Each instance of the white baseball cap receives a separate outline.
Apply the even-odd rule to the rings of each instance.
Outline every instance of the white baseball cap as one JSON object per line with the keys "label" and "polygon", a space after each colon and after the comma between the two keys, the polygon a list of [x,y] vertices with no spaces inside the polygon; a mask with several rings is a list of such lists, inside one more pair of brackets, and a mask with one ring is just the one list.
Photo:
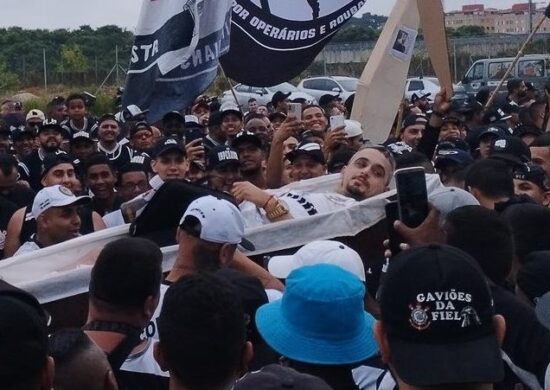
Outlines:
{"label": "white baseball cap", "polygon": [[[216,243],[240,244],[245,250],[255,250],[254,245],[243,236],[245,235],[244,228],[245,224],[244,219],[239,209],[233,204],[226,200],[209,195],[194,200],[188,207],[180,221],[179,226],[184,230],[198,235],[201,240]],[[195,224],[188,220],[190,216],[194,217],[199,221],[200,225]]]}
{"label": "white baseball cap", "polygon": [[45,119],[45,115],[41,110],[35,109],[33,109],[29,111],[26,116],[26,121],[37,119],[43,122]]}
{"label": "white baseball cap", "polygon": [[479,205],[479,201],[470,193],[462,189],[455,187],[440,187],[429,194],[428,199],[433,205],[442,215],[444,217],[454,210],[464,206]]}
{"label": "white baseball cap", "polygon": [[364,282],[366,278],[363,262],[361,258],[357,252],[340,242],[327,240],[319,240],[306,244],[293,255],[283,256],[275,256],[271,258],[268,264],[268,271],[274,276],[280,279],[286,279],[289,274],[294,270],[303,266],[318,264],[323,263],[335,265],[340,267],[347,271],[352,273]]}
{"label": "white baseball cap", "polygon": [[344,123],[345,126],[344,130],[346,134],[345,137],[348,138],[357,137],[355,136],[363,135],[362,127],[360,123],[361,122],[359,122],[355,120],[345,120]]}
{"label": "white baseball cap", "polygon": [[34,199],[31,212],[35,219],[39,217],[45,211],[53,207],[61,207],[76,204],[85,204],[90,202],[91,198],[88,196],[75,196],[72,191],[65,187],[60,185],[55,185],[53,186],[45,187],[37,193]]}

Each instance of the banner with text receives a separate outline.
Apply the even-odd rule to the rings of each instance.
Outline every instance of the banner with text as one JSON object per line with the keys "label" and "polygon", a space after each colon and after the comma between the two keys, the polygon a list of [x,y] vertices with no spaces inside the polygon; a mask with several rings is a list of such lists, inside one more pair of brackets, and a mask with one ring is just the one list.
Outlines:
{"label": "banner with text", "polygon": [[142,109],[150,109],[147,119],[151,122],[159,121],[165,113],[175,110],[181,110],[186,107],[207,88],[217,74],[218,57],[229,50],[229,36],[231,16],[231,0],[144,0],[136,30],[122,103],[124,107],[135,103]]}
{"label": "banner with text", "polygon": [[233,0],[230,45],[230,51],[220,59],[225,72],[229,77],[246,84],[256,86],[270,86],[292,79],[309,66],[323,47],[345,22],[351,18],[365,4],[366,0]]}

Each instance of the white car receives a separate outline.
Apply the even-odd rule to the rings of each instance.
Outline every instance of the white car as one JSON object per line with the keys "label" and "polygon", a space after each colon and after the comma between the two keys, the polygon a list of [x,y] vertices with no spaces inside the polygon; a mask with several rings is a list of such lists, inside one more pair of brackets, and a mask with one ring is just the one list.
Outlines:
{"label": "white car", "polygon": [[[291,92],[289,99],[291,100],[301,98],[305,99],[308,104],[316,103],[315,98],[309,94],[300,91],[293,85],[287,82],[270,87],[258,87],[248,86],[244,84],[237,84],[234,89],[239,105],[246,111],[248,110],[248,100],[251,98],[255,98],[259,105],[266,105],[271,102],[273,95],[278,91],[285,93]],[[235,99],[231,91],[229,90],[223,92],[221,100],[221,105],[228,102],[235,103]]]}
{"label": "white car", "polygon": [[415,78],[408,78],[406,82],[405,89],[405,98],[410,100],[413,94],[415,94],[419,97],[428,93],[432,94],[428,99],[433,100],[436,94],[439,92],[440,88],[439,80],[434,77],[417,77]]}
{"label": "white car", "polygon": [[318,101],[322,95],[328,94],[339,95],[342,100],[344,101],[356,91],[358,79],[357,78],[341,76],[325,76],[321,77],[315,77],[302,80],[298,85],[297,89],[314,96]]}

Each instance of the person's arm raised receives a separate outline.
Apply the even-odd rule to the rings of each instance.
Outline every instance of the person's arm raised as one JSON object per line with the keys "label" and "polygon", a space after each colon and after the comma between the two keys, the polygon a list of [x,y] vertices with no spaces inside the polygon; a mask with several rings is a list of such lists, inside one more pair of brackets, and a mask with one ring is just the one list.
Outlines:
{"label": "person's arm raised", "polygon": [[268,188],[279,188],[282,184],[282,176],[284,168],[284,158],[283,153],[285,140],[292,136],[297,136],[302,127],[302,122],[292,117],[288,117],[281,125],[274,135],[267,163],[266,178]]}

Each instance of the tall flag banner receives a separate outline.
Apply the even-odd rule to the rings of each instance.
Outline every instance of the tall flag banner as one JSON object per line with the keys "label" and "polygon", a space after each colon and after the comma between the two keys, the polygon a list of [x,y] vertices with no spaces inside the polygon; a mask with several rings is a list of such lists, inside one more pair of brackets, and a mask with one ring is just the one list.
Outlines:
{"label": "tall flag banner", "polygon": [[[395,5],[369,58],[358,83],[352,111],[351,118],[361,123],[365,137],[375,143],[382,143],[387,139],[404,93],[404,88],[415,43],[419,24],[419,16],[417,4],[417,0],[398,0]],[[382,98],[384,104],[379,104]]]}
{"label": "tall flag banner", "polygon": [[445,27],[445,17],[441,0],[423,0],[418,2],[418,7],[420,18],[420,25],[423,31],[424,40],[430,60],[441,86],[446,88],[449,94],[452,94],[453,89],[451,76]]}
{"label": "tall flag banner", "polygon": [[193,99],[207,88],[217,74],[218,60],[220,56],[228,51],[231,16],[231,0],[143,0],[131,55],[122,103],[123,107],[133,104],[150,111],[147,117],[150,122],[159,121],[166,112],[180,110],[192,103]]}
{"label": "tall flag banner", "polygon": [[298,75],[309,66],[331,37],[365,4],[366,0],[234,0],[231,28],[230,51],[220,59],[226,75],[239,82],[255,86],[272,86],[291,79]]}

